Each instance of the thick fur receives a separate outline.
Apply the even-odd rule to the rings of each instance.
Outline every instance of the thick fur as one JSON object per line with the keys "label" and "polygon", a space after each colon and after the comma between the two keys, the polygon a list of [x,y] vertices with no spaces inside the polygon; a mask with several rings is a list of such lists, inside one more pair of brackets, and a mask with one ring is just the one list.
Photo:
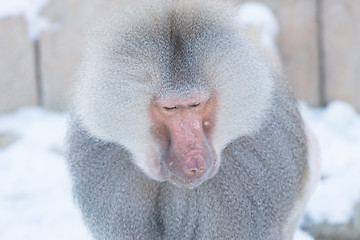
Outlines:
{"label": "thick fur", "polygon": [[[75,95],[72,117],[68,137],[68,162],[73,181],[73,191],[86,223],[96,239],[219,239],[274,240],[291,239],[295,227],[287,222],[297,222],[301,211],[294,204],[304,197],[309,174],[307,143],[303,124],[292,95],[281,78],[246,39],[230,5],[213,1],[180,0],[176,1],[153,1],[147,5],[134,7],[133,12],[105,21],[108,25],[98,28],[88,46],[88,52],[79,75],[80,79]],[[216,123],[212,138],[221,161],[219,169],[215,176],[194,189],[184,189],[163,180],[151,166],[156,165],[156,154],[160,151],[151,134],[148,107],[152,98],[175,94],[186,96],[194,91],[215,93],[218,100]]]}
{"label": "thick fur", "polygon": [[87,129],[97,137],[123,145],[134,154],[134,162],[150,177],[161,180],[151,167],[158,164],[148,156],[158,155],[160,150],[150,132],[151,123],[144,120],[149,118],[148,106],[152,98],[175,94],[190,95],[195,88],[196,93],[203,92],[216,92],[219,104],[216,125],[213,137],[214,148],[219,154],[229,141],[255,130],[258,126],[268,105],[272,89],[272,73],[264,60],[246,39],[236,17],[236,8],[218,1],[192,1],[188,0],[174,1],[155,1],[140,6],[133,6],[135,12],[125,13],[120,12],[106,20],[91,35],[87,50],[88,51],[79,74],[80,81],[77,87],[74,104],[76,113]]}

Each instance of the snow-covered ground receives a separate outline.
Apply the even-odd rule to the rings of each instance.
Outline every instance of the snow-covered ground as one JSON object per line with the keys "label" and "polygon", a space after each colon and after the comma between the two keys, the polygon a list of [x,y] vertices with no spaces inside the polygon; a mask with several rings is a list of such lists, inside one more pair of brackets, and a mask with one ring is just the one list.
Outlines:
{"label": "snow-covered ground", "polygon": [[308,108],[303,105],[301,109],[304,118],[309,122],[319,141],[322,157],[322,178],[307,208],[307,213],[313,222],[318,223],[326,220],[330,224],[338,224],[346,222],[353,216],[355,203],[360,201],[360,116],[353,107],[344,102],[339,101],[335,101],[329,104],[327,108]]}
{"label": "snow-covered ground", "polygon": [[[90,239],[90,238],[72,201],[70,182],[64,158],[64,140],[66,128],[67,114],[47,111],[41,108],[23,108],[13,113],[0,116],[0,240],[23,240]],[[301,108],[302,113],[318,137],[323,157],[323,166],[322,179],[308,206],[306,214],[315,222],[327,221],[331,223],[340,223],[348,221],[352,217],[354,203],[360,200],[360,117],[351,106],[343,102],[335,101],[326,108],[311,108],[302,103]],[[300,232],[297,240],[313,239]]]}
{"label": "snow-covered ground", "polygon": [[12,114],[0,116],[0,236],[1,240],[41,240],[88,239],[80,218],[74,207],[71,195],[70,183],[64,159],[64,138],[66,130],[67,114],[50,112],[44,110],[40,108],[23,108]]}

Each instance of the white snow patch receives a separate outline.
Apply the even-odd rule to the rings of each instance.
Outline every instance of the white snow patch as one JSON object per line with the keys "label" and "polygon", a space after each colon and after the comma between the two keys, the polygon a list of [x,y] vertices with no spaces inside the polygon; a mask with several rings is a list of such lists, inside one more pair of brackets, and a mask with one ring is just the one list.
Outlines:
{"label": "white snow patch", "polygon": [[314,238],[312,236],[300,229],[297,229],[297,230],[294,235],[293,240],[314,240]]}
{"label": "white snow patch", "polygon": [[39,108],[24,108],[12,114],[0,116],[0,134],[10,133],[18,136],[18,140],[4,148],[0,148],[0,204],[0,240],[20,240],[24,239],[31,240],[50,239],[54,240],[73,239],[91,239],[83,226],[82,221],[73,203],[70,182],[63,154],[67,114],[50,112]]}
{"label": "white snow patch", "polygon": [[31,39],[38,39],[41,32],[48,30],[53,30],[58,28],[59,26],[50,22],[49,20],[40,15],[43,8],[48,4],[49,0],[0,0],[0,18],[14,17],[23,16],[27,23],[27,27],[28,33]]}
{"label": "white snow patch", "polygon": [[313,222],[318,223],[326,221],[331,224],[338,224],[347,222],[353,216],[354,206],[360,199],[360,116],[351,105],[341,101],[334,101],[325,108],[310,108],[304,105],[301,106],[303,117],[309,122],[319,141],[322,158],[322,178],[314,194],[311,199],[307,208],[306,214]]}

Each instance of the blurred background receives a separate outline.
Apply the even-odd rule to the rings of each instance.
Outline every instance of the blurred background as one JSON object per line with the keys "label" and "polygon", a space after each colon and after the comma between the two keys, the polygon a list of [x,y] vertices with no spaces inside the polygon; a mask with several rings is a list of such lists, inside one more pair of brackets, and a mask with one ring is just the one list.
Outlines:
{"label": "blurred background", "polygon": [[[26,105],[41,105],[49,109],[60,110],[65,110],[69,99],[68,91],[71,84],[71,80],[81,58],[84,34],[99,13],[120,0],[15,0],[11,1],[1,0],[3,6],[0,5],[0,73],[0,113],[8,112]],[[360,110],[360,44],[360,2],[356,0],[265,0],[257,2],[263,2],[273,10],[280,26],[279,35],[277,40],[287,77],[299,96],[313,106],[322,106],[334,99],[344,100]],[[27,9],[15,9],[16,2],[24,2],[28,5]]]}
{"label": "blurred background", "polygon": [[[15,111],[28,106],[40,106],[42,110],[37,109],[37,116],[48,116],[43,111],[66,111],[68,104],[74,74],[81,59],[84,39],[87,29],[97,20],[96,16],[105,12],[120,0],[0,0],[0,114],[7,117]],[[285,75],[300,99],[312,107],[323,107],[313,110],[304,110],[304,115],[314,119],[318,116],[335,119],[342,115],[358,116],[356,111],[360,111],[360,0],[257,0],[257,2],[265,4],[275,15],[279,29],[276,41],[279,51]],[[305,218],[302,226],[317,239],[360,240],[360,200],[352,205],[349,217],[341,222],[333,222],[325,218],[316,221],[309,216]],[[1,153],[16,137],[5,133],[5,126],[9,121],[0,121],[4,126],[0,130],[0,167],[5,164],[5,157]],[[11,226],[8,221],[0,219],[0,237],[9,236],[5,239],[18,239],[9,233],[5,234],[5,226]],[[354,128],[352,143],[360,143],[360,130]],[[333,100],[342,100],[331,107],[331,114],[323,112]],[[360,157],[357,152],[350,156],[360,162]],[[241,3],[249,1],[231,0],[222,0]],[[0,192],[2,198],[9,197],[5,192]],[[350,180],[359,183],[360,177]],[[62,152],[60,144],[55,152]],[[360,120],[356,120],[357,126],[360,126]],[[341,127],[336,131],[343,133]],[[11,176],[16,181],[18,176]],[[61,138],[63,133],[58,133]],[[335,203],[332,207],[337,208]],[[358,201],[360,196],[356,195]]]}

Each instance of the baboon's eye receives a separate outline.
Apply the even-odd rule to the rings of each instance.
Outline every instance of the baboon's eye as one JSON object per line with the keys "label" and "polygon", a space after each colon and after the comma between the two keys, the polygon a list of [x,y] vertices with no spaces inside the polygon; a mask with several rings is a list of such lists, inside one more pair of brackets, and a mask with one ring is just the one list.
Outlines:
{"label": "baboon's eye", "polygon": [[166,110],[172,110],[178,108],[175,106],[171,106],[173,107],[162,107]]}
{"label": "baboon's eye", "polygon": [[196,107],[200,105],[200,103],[196,103],[196,104],[189,105],[189,107]]}

